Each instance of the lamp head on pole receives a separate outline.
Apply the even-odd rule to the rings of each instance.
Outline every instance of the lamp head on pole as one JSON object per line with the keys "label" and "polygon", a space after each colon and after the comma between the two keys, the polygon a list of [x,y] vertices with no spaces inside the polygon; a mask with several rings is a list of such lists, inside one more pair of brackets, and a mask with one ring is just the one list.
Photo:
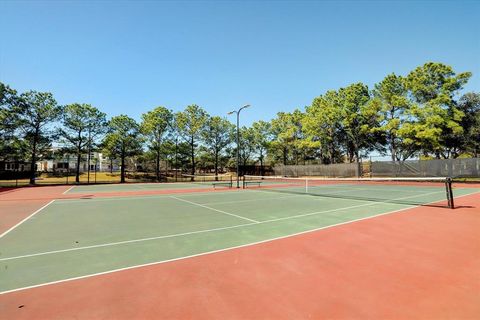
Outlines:
{"label": "lamp head on pole", "polygon": [[242,110],[251,106],[250,104],[247,104],[243,106],[237,110],[234,110],[227,113],[228,115],[235,114],[239,114],[241,110]]}

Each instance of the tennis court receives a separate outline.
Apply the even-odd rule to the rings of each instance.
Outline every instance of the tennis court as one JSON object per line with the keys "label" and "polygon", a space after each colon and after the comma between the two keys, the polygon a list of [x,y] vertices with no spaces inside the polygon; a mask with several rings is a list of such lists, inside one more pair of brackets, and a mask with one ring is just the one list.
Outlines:
{"label": "tennis court", "polygon": [[[307,190],[303,180],[259,180],[252,177],[245,189],[225,188],[213,189],[212,182],[82,186],[70,188],[64,187],[51,192],[52,200],[0,235],[0,298],[12,293],[46,285],[107,274],[117,271],[197,257],[204,254],[238,248],[313,231],[320,230],[416,208],[428,209],[439,214],[460,210],[448,208],[445,185],[437,182],[423,183],[408,181],[401,183],[386,183],[380,181],[359,184],[352,181],[340,181],[341,183],[310,183]],[[459,199],[469,195],[477,196],[480,189],[474,186],[454,186],[454,197]],[[21,198],[14,198],[15,191],[3,195],[2,203],[21,203]],[[143,191],[158,193],[144,195]]]}

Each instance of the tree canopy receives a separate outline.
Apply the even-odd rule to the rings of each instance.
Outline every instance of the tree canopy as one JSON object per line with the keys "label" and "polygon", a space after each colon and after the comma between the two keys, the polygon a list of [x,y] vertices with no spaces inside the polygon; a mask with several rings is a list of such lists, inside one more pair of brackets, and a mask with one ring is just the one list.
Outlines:
{"label": "tree canopy", "polygon": [[[403,161],[414,156],[442,158],[478,157],[480,148],[480,92],[462,92],[472,75],[469,71],[456,73],[451,66],[435,62],[428,62],[404,75],[390,73],[370,88],[361,81],[321,93],[303,108],[295,108],[291,112],[279,111],[271,121],[260,120],[239,129],[241,165],[259,165],[263,173],[265,164],[334,163],[361,161],[362,158],[372,154],[389,155],[393,161]],[[75,103],[59,106],[51,93],[28,91],[20,94],[6,84],[0,82],[0,161],[31,161],[31,183],[35,182],[35,164],[49,155],[51,147],[61,148],[64,153],[75,155],[77,182],[81,160],[93,150],[101,151],[112,161],[118,158],[124,182],[126,167],[149,167],[144,164],[153,161],[157,181],[161,179],[161,167],[170,167],[195,174],[199,170],[209,170],[219,174],[226,166],[235,167],[236,148],[235,125],[221,115],[210,115],[200,106],[192,104],[175,113],[166,107],[159,106],[142,114],[139,122],[126,115],[113,116],[109,121],[100,109],[85,103]]]}

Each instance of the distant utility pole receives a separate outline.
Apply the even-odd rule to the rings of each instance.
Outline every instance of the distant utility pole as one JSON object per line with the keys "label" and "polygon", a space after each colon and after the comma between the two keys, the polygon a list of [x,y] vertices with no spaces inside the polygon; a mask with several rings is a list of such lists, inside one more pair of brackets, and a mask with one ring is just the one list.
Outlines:
{"label": "distant utility pole", "polygon": [[236,122],[237,127],[236,138],[237,149],[236,154],[236,162],[237,180],[237,188],[240,188],[239,179],[239,161],[240,163],[239,154],[240,147],[239,136],[239,120],[240,112],[244,109],[250,107],[250,105],[248,104],[240,108],[241,109],[230,111],[232,112],[228,112],[228,116],[229,115],[236,113],[237,123]]}

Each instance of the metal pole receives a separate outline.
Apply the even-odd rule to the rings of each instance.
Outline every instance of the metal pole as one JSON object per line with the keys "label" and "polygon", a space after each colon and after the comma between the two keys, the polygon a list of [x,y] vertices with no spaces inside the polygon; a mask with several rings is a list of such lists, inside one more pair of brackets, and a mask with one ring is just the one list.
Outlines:
{"label": "metal pole", "polygon": [[175,182],[179,181],[178,180],[178,176],[177,174],[178,172],[177,153],[178,141],[178,137],[176,137],[175,142]]}
{"label": "metal pole", "polygon": [[91,183],[90,182],[90,155],[91,151],[90,132],[89,130],[89,136],[88,149],[87,166],[87,184]]}
{"label": "metal pole", "polygon": [[452,180],[449,176],[445,181],[446,190],[446,194],[449,208],[454,209],[454,202],[452,186]]}
{"label": "metal pole", "polygon": [[70,158],[68,154],[67,155],[67,163],[66,178],[66,183],[68,186],[69,182],[69,162]]}
{"label": "metal pole", "polygon": [[236,161],[237,181],[237,188],[240,188],[240,184],[239,179],[240,172],[239,168],[240,162],[240,157],[239,153],[240,149],[239,130],[239,117],[241,110],[243,110],[245,108],[250,107],[250,105],[244,105],[244,106],[237,110],[232,111],[228,113],[229,115],[235,113],[236,113],[237,117],[237,128],[236,137],[237,149],[236,154],[237,152],[236,159],[237,157]]}
{"label": "metal pole", "polygon": [[239,140],[239,119],[240,109],[237,113],[237,142],[237,162],[237,188],[239,188],[239,165],[240,161],[239,154],[240,145]]}

